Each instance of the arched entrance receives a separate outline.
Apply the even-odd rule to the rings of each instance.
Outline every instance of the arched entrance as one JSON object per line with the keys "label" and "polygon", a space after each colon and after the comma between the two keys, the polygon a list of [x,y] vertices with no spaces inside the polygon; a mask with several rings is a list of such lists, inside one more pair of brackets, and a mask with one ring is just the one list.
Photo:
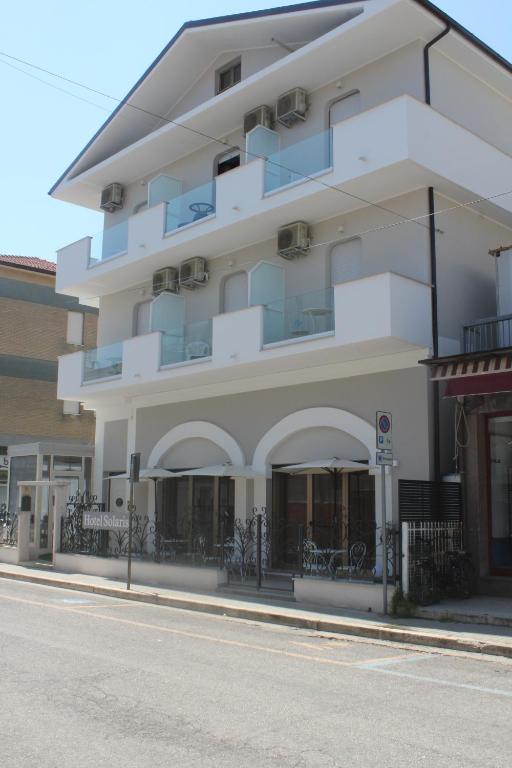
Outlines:
{"label": "arched entrance", "polygon": [[[303,538],[304,545],[311,552],[305,552],[298,565],[306,565],[312,575],[341,576],[354,573],[354,558],[356,550],[364,554],[364,569],[371,574],[379,570],[378,531],[381,504],[380,485],[376,486],[372,471],[363,468],[375,463],[375,431],[373,426],[360,417],[340,408],[318,407],[292,413],[273,426],[261,439],[254,453],[253,468],[266,473],[267,482],[256,482],[255,503],[271,511],[273,536],[272,551],[274,567],[295,570],[297,563],[296,542]],[[357,469],[349,467],[337,470],[311,469],[299,474],[290,474],[279,471],[284,465],[328,459],[334,457],[358,464]]]}
{"label": "arched entrance", "polygon": [[[178,564],[216,567],[223,559],[223,542],[233,536],[235,514],[245,514],[245,509],[240,508],[243,504],[243,495],[236,486],[241,481],[215,476],[181,476],[159,482],[153,505],[160,546],[164,557]],[[223,429],[209,422],[193,421],[176,426],[163,436],[151,451],[148,462],[152,467],[157,465],[174,472],[178,472],[230,462],[234,464],[244,464],[244,454],[236,440]]]}

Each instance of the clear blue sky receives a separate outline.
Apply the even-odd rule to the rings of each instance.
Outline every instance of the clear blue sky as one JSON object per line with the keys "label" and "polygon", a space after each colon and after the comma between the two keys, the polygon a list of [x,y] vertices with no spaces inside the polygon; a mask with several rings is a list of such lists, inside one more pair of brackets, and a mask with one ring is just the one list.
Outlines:
{"label": "clear blue sky", "polygon": [[[47,192],[54,181],[74,158],[112,110],[112,103],[75,88],[75,92],[104,108],[84,103],[28,77],[0,63],[2,102],[0,121],[0,252],[55,259],[55,250],[87,234],[93,234],[102,228],[101,214],[48,198]],[[127,0],[109,3],[102,0],[26,0],[3,3],[0,30],[0,49],[118,97],[123,97],[180,26],[186,20],[292,4],[293,0],[223,0],[214,3],[201,0],[189,5],[173,0]],[[505,0],[438,0],[438,5],[506,58],[512,59],[512,1]],[[63,82],[53,81],[56,85],[68,88]]]}

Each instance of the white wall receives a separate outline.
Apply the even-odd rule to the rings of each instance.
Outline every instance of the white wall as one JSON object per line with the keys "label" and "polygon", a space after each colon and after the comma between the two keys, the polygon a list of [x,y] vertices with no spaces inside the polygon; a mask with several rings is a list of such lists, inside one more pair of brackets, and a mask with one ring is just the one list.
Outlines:
{"label": "white wall", "polygon": [[512,120],[512,101],[492,88],[434,48],[431,52],[431,103],[434,108],[505,152],[512,155],[512,134],[510,127]]}

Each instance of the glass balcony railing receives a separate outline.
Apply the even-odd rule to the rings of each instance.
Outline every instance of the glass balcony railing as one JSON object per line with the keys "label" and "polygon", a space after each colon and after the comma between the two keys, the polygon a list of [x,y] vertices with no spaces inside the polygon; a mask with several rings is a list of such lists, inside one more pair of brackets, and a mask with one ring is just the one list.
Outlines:
{"label": "glass balcony railing", "polygon": [[216,190],[214,178],[205,184],[195,188],[167,202],[166,219],[166,225],[165,229],[166,233],[172,232],[182,227],[202,219],[215,213],[215,194]]}
{"label": "glass balcony railing", "polygon": [[104,261],[126,252],[128,248],[128,220],[124,220],[110,227],[95,235],[91,239],[91,247],[89,259],[89,266],[93,266]]}
{"label": "glass balcony railing", "polygon": [[161,349],[161,366],[175,364],[210,357],[212,352],[212,321],[210,320],[186,324],[172,332],[162,334]]}
{"label": "glass balcony railing", "polygon": [[284,299],[264,305],[264,344],[268,344],[317,334],[330,332],[334,330],[334,292],[332,287],[325,289],[308,292],[300,295]]}
{"label": "glass balcony railing", "polygon": [[269,155],[265,163],[264,184],[264,191],[269,192],[322,171],[331,166],[332,148],[332,132],[330,129],[314,135]]}
{"label": "glass balcony railing", "polygon": [[122,342],[117,343],[85,351],[84,356],[83,383],[110,377],[122,375],[122,357],[123,347]]}
{"label": "glass balcony railing", "polygon": [[507,315],[483,320],[464,326],[463,331],[463,353],[476,353],[512,347],[512,315]]}

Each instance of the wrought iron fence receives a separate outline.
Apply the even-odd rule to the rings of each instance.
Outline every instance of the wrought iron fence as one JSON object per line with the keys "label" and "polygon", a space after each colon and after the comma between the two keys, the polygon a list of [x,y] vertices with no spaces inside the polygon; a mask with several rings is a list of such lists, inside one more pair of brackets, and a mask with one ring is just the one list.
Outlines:
{"label": "wrought iron fence", "polygon": [[[162,522],[151,520],[146,514],[132,513],[132,557],[163,564],[170,563],[199,566],[217,566],[222,564],[225,548],[214,539],[211,522],[203,519],[202,509],[198,507],[190,511],[185,515],[187,522],[179,532],[166,529]],[[93,517],[105,511],[105,505],[98,502],[95,496],[79,495],[69,498],[66,513],[61,529],[61,552],[118,558],[128,556],[128,528],[113,530],[103,530],[84,527],[83,518],[86,513]],[[223,528],[222,519],[218,530],[222,533]]]}
{"label": "wrought iron fence", "polygon": [[437,602],[443,595],[451,590],[451,581],[454,575],[453,562],[453,554],[463,552],[463,527],[461,522],[448,522],[417,521],[402,524],[403,552],[404,556],[403,579],[403,589],[418,605],[425,605]]}
{"label": "wrought iron fence", "polygon": [[[255,510],[246,520],[235,520],[234,537],[225,543],[225,564],[230,581],[248,583],[255,582],[258,587],[264,582],[275,582],[277,577],[284,572],[291,576],[308,576],[338,580],[380,581],[382,577],[383,530],[375,525],[362,528],[353,524],[315,525],[306,526],[294,523],[278,524],[265,509],[259,512]],[[387,526],[387,571],[390,581],[396,581],[398,573],[398,529],[393,526]]]}
{"label": "wrought iron fence", "polygon": [[5,503],[0,505],[0,545],[17,546],[18,530],[18,519],[17,514],[10,515],[7,505]]}

